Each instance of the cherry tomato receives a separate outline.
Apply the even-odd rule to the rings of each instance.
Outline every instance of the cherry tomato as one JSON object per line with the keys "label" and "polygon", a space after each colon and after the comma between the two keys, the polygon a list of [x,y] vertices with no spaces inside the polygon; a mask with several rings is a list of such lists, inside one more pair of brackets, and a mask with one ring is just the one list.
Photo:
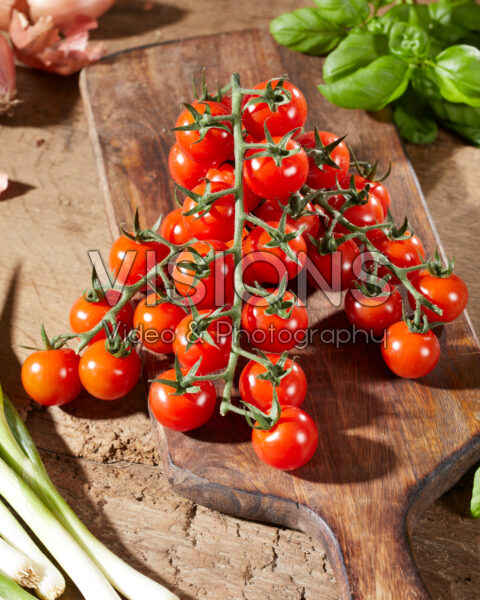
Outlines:
{"label": "cherry tomato", "polygon": [[140,377],[141,371],[141,364],[140,359],[136,351],[132,349],[130,354],[122,358],[118,358],[109,353],[104,340],[99,340],[87,348],[80,360],[79,369],[80,380],[89,394],[96,398],[103,400],[116,400],[126,395],[134,388]]}
{"label": "cherry tomato", "polygon": [[[233,194],[227,194],[226,196],[222,196],[213,203],[208,212],[200,212],[195,214],[188,219],[187,224],[189,230],[193,237],[202,240],[214,239],[225,242],[231,240],[234,234],[235,198]],[[213,193],[229,189],[230,185],[224,182],[218,181],[211,183],[210,191]],[[187,197],[184,202],[183,207],[183,215],[197,206],[197,203],[192,197]],[[194,188],[193,192],[200,195],[204,194],[206,190],[206,183],[204,182]]]}
{"label": "cherry tomato", "polygon": [[[306,211],[317,214],[309,214],[303,215],[296,219],[291,216],[287,216],[287,223],[297,230],[304,226],[306,227],[302,235],[307,242],[310,236],[317,238],[320,230],[323,226],[321,225],[320,214],[315,208],[314,204],[308,203],[305,208]],[[282,215],[285,207],[276,200],[267,200],[255,210],[255,215],[265,221],[280,221]]]}
{"label": "cherry tomato", "polygon": [[[306,184],[313,189],[335,188],[337,179],[342,173],[347,173],[350,166],[350,154],[347,145],[342,141],[330,152],[330,157],[338,167],[338,169],[331,166],[325,165],[321,167],[317,166],[312,156],[308,156],[309,164],[309,170]],[[313,131],[309,131],[298,137],[297,140],[304,148],[315,148],[315,135]],[[319,131],[319,135],[323,145],[326,146],[339,139],[335,134],[324,131]]]}
{"label": "cherry tomato", "polygon": [[[243,278],[246,283],[252,285],[256,282],[260,283],[264,282],[277,285],[287,273],[288,280],[294,278],[303,268],[306,261],[306,244],[303,237],[299,236],[288,242],[289,246],[298,260],[298,264],[279,247],[269,247],[265,246],[271,241],[271,237],[262,227],[256,226],[243,242]],[[286,224],[285,230],[287,234],[296,230],[290,225]],[[269,222],[272,227],[278,227],[278,222]]]}
{"label": "cherry tomato", "polygon": [[[199,130],[185,131],[176,131],[175,133],[177,142],[185,153],[193,160],[199,163],[203,163],[210,166],[220,164],[226,160],[231,156],[233,149],[233,133],[219,128],[210,128],[201,141]],[[201,114],[205,114],[206,106],[209,106],[212,116],[227,115],[231,113],[225,105],[212,101],[196,101],[192,105],[195,110]],[[180,115],[176,123],[176,127],[180,127],[193,124],[195,121],[189,110],[185,109]],[[233,126],[227,121],[221,122],[231,130]]]}
{"label": "cherry tomato", "polygon": [[164,300],[156,294],[152,293],[140,301],[134,313],[134,327],[140,334],[140,338],[143,346],[156,353],[167,354],[173,352],[172,345],[176,328],[179,322],[185,317],[186,313],[180,306]]}
{"label": "cherry tomato", "polygon": [[[213,413],[216,403],[216,393],[214,385],[209,381],[196,382],[195,386],[200,388],[200,391],[193,393],[186,393],[179,395],[174,395],[175,389],[162,382],[154,381],[150,387],[149,396],[149,403],[152,413],[161,425],[177,431],[183,432],[192,430],[202,426],[207,422]],[[157,379],[176,381],[175,369],[171,369],[160,374]],[[187,369],[182,369],[183,375],[187,373]]]}
{"label": "cherry tomato", "polygon": [[381,348],[383,357],[388,367],[397,375],[404,378],[418,378],[427,374],[433,370],[437,364],[440,356],[440,345],[436,336],[431,330],[424,334],[410,332],[407,325],[404,321],[399,321],[392,325],[386,330],[384,340]]}
{"label": "cherry tomato", "polygon": [[166,214],[162,222],[160,228],[160,235],[168,241],[177,245],[181,245],[190,241],[192,237],[188,226],[188,222],[191,218],[183,216],[183,208],[178,208]]}
{"label": "cherry tomato", "polygon": [[402,299],[400,294],[397,289],[393,289],[392,293],[388,296],[380,296],[372,297],[366,296],[358,289],[352,288],[347,291],[345,298],[345,309],[346,315],[350,323],[354,325],[358,329],[366,331],[374,336],[381,336],[387,328],[394,323],[402,319]]}
{"label": "cherry tomato", "polygon": [[367,184],[370,186],[369,193],[370,195],[375,196],[380,203],[383,209],[384,217],[386,217],[388,209],[391,205],[391,198],[389,193],[387,189],[383,183],[369,180],[359,175],[355,175],[355,186],[358,191],[361,191]]}
{"label": "cherry tomato", "polygon": [[[136,283],[147,274],[148,270],[152,268],[169,254],[169,248],[163,244],[151,242],[147,243],[139,243],[123,235],[114,242],[111,248],[109,256],[109,263],[111,271],[116,278],[117,283],[129,286]],[[130,269],[128,269],[130,256],[133,258]]]}
{"label": "cherry tomato", "polygon": [[[192,315],[187,315],[178,325],[175,332],[175,338],[173,344],[173,349],[181,365],[189,369],[197,363],[200,358],[203,359],[197,372],[198,375],[205,375],[226,368],[229,359],[232,341],[232,326],[231,319],[226,317],[222,317],[211,322],[208,326],[207,330],[217,347],[212,345],[203,339],[198,339],[187,349],[194,329],[192,326]],[[206,316],[210,315],[212,311],[208,310],[199,311],[200,316]]]}
{"label": "cherry tomato", "polygon": [[[221,181],[229,184],[229,187],[235,187],[235,179],[234,166],[230,163],[225,163],[217,168],[211,168],[207,171],[206,178],[210,181]],[[261,201],[261,198],[254,193],[248,186],[244,179],[243,184],[244,208],[246,212],[250,212],[256,208]]]}
{"label": "cherry tomato", "polygon": [[21,377],[24,389],[31,398],[40,404],[47,406],[58,406],[63,405],[73,400],[80,394],[82,387],[78,372],[80,357],[72,349],[60,348],[62,349],[37,351],[29,355],[22,366]]}
{"label": "cherry tomato", "polygon": [[[241,317],[242,326],[248,337],[248,343],[267,352],[278,353],[288,350],[299,344],[304,343],[306,338],[308,325],[308,316],[305,306],[292,292],[286,291],[282,301],[294,303],[290,315],[285,318],[277,314],[266,314],[269,306],[265,298],[257,296],[250,298],[248,302],[244,304]],[[272,294],[275,290],[267,290]]]}
{"label": "cherry tomato", "polygon": [[[256,158],[255,154],[259,153],[260,149],[252,149],[247,151],[244,166],[244,175],[247,184],[260,198],[275,199],[281,202],[286,202],[292,194],[300,189],[305,183],[308,173],[308,159],[302,148],[297,154],[283,158],[280,166],[276,165],[275,160],[271,157],[265,156]],[[286,150],[293,150],[300,147],[296,141],[290,139],[286,146]],[[274,142],[278,143],[281,138],[274,136]]]}
{"label": "cherry tomato", "polygon": [[[385,214],[382,205],[377,197],[369,192],[367,203],[362,205],[353,206],[347,209],[344,213],[344,217],[353,224],[359,227],[371,226],[383,222]],[[328,204],[339,211],[345,202],[345,197],[342,195],[336,195],[329,198]],[[337,225],[335,230],[342,233],[351,233],[348,229],[341,225]],[[342,180],[340,177],[340,182],[343,188],[348,187],[348,179]],[[361,190],[356,185],[357,191]]]}
{"label": "cherry tomato", "polygon": [[[183,296],[188,297],[199,308],[210,308],[233,304],[234,298],[234,255],[221,256],[212,261],[206,268],[210,270],[209,274],[202,278],[196,277],[195,272],[186,266],[182,266],[181,263],[195,263],[195,258],[191,251],[186,249],[176,257],[172,273],[172,277],[177,291]],[[194,242],[190,247],[204,258],[212,250],[216,253],[220,253],[228,247],[225,243],[212,240]]]}
{"label": "cherry tomato", "polygon": [[[251,104],[247,106],[243,113],[243,124],[247,131],[256,139],[264,139],[265,135],[264,130],[264,123],[266,122],[268,129],[272,136],[282,136],[294,129],[303,127],[307,117],[307,106],[306,99],[297,87],[285,80],[281,86],[291,94],[291,100],[284,104],[279,105],[276,111],[272,112],[267,103],[263,102],[256,104]],[[268,80],[256,85],[253,89],[265,90]],[[274,80],[271,85],[274,90],[278,87],[279,80]],[[245,98],[245,104],[251,98],[256,97],[252,95]]]}
{"label": "cherry tomato", "polygon": [[[254,405],[264,412],[267,412],[271,407],[273,399],[273,386],[271,382],[257,378],[268,370],[265,367],[255,361],[249,361],[240,374],[239,385],[240,395],[243,401]],[[307,380],[303,369],[295,362],[290,359],[287,359],[284,366],[285,370],[293,369],[282,378],[276,388],[277,397],[281,405],[301,406],[305,398],[307,390]],[[276,364],[281,356],[274,354],[268,354],[267,357],[272,363]]]}
{"label": "cherry tomato", "polygon": [[[374,242],[379,251],[387,257],[391,263],[400,268],[406,268],[417,265],[420,265],[425,255],[423,244],[417,236],[413,234],[407,239],[392,240],[384,235]],[[378,276],[382,278],[390,271],[383,265],[378,268]],[[390,280],[390,283],[400,284],[400,280],[394,274]],[[409,231],[404,235],[409,235]]]}
{"label": "cherry tomato", "polygon": [[180,145],[177,143],[172,146],[169,155],[168,162],[170,174],[176,183],[190,190],[200,183],[205,176],[208,169],[208,166],[204,164],[195,162],[183,151]]}
{"label": "cherry tomato", "polygon": [[[101,300],[94,302],[87,301],[84,296],[80,296],[74,303],[71,308],[69,318],[72,331],[76,333],[84,333],[89,331],[100,322],[116,303],[115,298],[118,302],[119,294],[116,290],[109,290],[106,297]],[[132,328],[133,318],[133,308],[129,302],[123,307],[122,307],[116,317],[116,320],[119,325],[118,333],[123,339]],[[92,339],[90,343],[106,338],[106,331],[102,328]]]}
{"label": "cherry tomato", "polygon": [[[412,283],[416,289],[420,291],[424,296],[443,311],[442,316],[425,307],[421,308],[430,322],[450,322],[458,318],[465,308],[468,301],[468,289],[463,279],[453,273],[446,277],[438,277],[431,275],[427,269],[415,273],[412,278]],[[415,309],[415,301],[413,297],[410,293],[408,296],[410,305]]]}
{"label": "cherry tomato", "polygon": [[252,429],[252,442],[254,451],[263,462],[278,469],[289,471],[299,468],[307,463],[312,457],[318,445],[318,430],[312,418],[300,408],[293,406],[284,406],[279,420],[275,426],[268,431]]}
{"label": "cherry tomato", "polygon": [[[308,279],[315,287],[323,289],[325,282],[332,290],[337,292],[343,290],[348,289],[356,279],[355,268],[355,262],[360,253],[359,248],[353,240],[350,239],[340,244],[336,252],[332,253],[320,254],[317,248],[312,244],[308,244],[308,256],[313,265],[308,270]],[[325,281],[324,283],[319,276],[318,271]],[[341,234],[333,234],[338,238]]]}

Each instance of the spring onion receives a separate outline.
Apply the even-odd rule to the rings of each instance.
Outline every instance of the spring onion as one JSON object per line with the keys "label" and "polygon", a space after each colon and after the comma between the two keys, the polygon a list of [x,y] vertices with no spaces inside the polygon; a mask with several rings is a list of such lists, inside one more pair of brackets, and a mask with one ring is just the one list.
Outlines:
{"label": "spring onion", "polygon": [[24,587],[32,588],[36,586],[39,580],[34,567],[28,558],[0,537],[0,571],[4,574],[12,579],[18,584]]}
{"label": "spring onion", "polygon": [[0,536],[12,546],[29,558],[38,577],[38,581],[35,586],[37,594],[42,600],[54,600],[63,594],[65,590],[65,582],[64,578],[60,572],[36,545],[20,524],[5,505],[0,502]]}
{"label": "spring onion", "polygon": [[[61,523],[63,533],[68,532],[80,546],[76,551],[84,550],[91,559],[96,570],[101,572],[122,595],[129,600],[178,600],[177,596],[161,585],[145,576],[131,567],[109,550],[91,534],[60,495],[47,473],[40,456],[25,426],[9,400],[3,396],[0,387],[0,455],[5,462],[0,460],[0,482],[4,468],[8,464],[24,486],[25,497],[29,496],[25,490],[34,492],[34,496],[48,516],[46,520],[54,517],[56,524]],[[49,537],[48,528],[44,533],[36,531],[23,514],[19,511],[16,502],[11,502],[21,517],[25,520],[75,581],[72,572],[67,569],[66,558],[68,553],[64,547],[58,556],[53,552],[54,544],[50,547],[45,543]],[[89,596],[84,593],[87,599],[104,600],[119,596],[102,595],[97,588],[97,593]],[[88,571],[84,571],[84,577],[90,578]],[[0,490],[3,494],[3,482]],[[62,545],[57,543],[57,548]]]}
{"label": "spring onion", "polygon": [[7,502],[14,507],[18,514],[62,566],[72,579],[86,600],[120,600],[118,596],[96,565],[44,505],[32,490],[12,468],[10,468],[4,460],[0,458],[0,493]]}
{"label": "spring onion", "polygon": [[0,598],[3,600],[36,600],[36,598],[22,588],[12,580],[0,572]]}

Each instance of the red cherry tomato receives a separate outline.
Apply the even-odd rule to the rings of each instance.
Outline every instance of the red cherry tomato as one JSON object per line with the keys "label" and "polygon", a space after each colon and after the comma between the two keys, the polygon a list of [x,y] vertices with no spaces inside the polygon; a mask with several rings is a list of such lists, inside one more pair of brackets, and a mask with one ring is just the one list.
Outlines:
{"label": "red cherry tomato", "polygon": [[[235,197],[232,193],[221,197],[215,201],[208,212],[200,212],[195,214],[188,219],[187,224],[189,230],[193,237],[202,240],[214,239],[225,242],[231,240],[234,234]],[[230,185],[224,182],[217,181],[211,183],[211,187],[210,191],[213,193],[229,189]],[[197,202],[192,197],[187,197],[184,202],[183,207],[183,215],[197,206]],[[206,190],[206,183],[204,182],[194,188],[193,192],[200,195],[204,194]]]}
{"label": "red cherry tomato", "polygon": [[118,399],[126,395],[134,388],[140,377],[141,371],[141,362],[137,353],[133,348],[129,356],[118,358],[109,353],[104,340],[100,340],[88,347],[80,360],[79,369],[80,380],[89,394],[96,398],[109,401]]}
{"label": "red cherry tomato", "polygon": [[[392,240],[384,235],[374,242],[379,251],[385,255],[390,261],[394,265],[401,268],[406,268],[417,265],[420,265],[425,256],[424,248],[422,243],[416,235],[412,235],[406,239]],[[383,265],[378,268],[378,276],[382,278],[390,271]],[[390,283],[400,284],[400,281],[394,274],[390,280]],[[410,235],[407,231],[405,235]]]}
{"label": "red cherry tomato", "polygon": [[[96,302],[87,301],[84,296],[80,296],[74,303],[71,308],[69,318],[72,331],[76,333],[84,333],[89,331],[100,322],[116,303],[114,297],[118,302],[119,294],[116,290],[109,290],[106,297]],[[132,328],[133,318],[133,308],[129,302],[119,312],[115,319],[119,325],[118,332],[123,339]],[[106,333],[103,328],[92,339],[90,343],[106,338]]]}
{"label": "red cherry tomato", "polygon": [[[234,166],[229,163],[225,163],[217,168],[211,168],[207,171],[206,178],[210,181],[221,181],[229,184],[229,187],[234,187],[235,183],[235,179]],[[255,209],[261,201],[261,198],[254,193],[248,186],[244,180],[243,184],[244,208],[247,213]]]}
{"label": "red cherry tomato", "polygon": [[431,330],[423,334],[410,332],[407,325],[404,321],[400,321],[390,326],[386,331],[384,340],[382,344],[382,354],[386,364],[396,375],[405,378],[418,378],[426,375],[434,369],[438,362],[440,355],[440,345],[436,336]]}
{"label": "red cherry tomato", "polygon": [[[262,102],[257,104],[251,104],[246,107],[243,113],[243,124],[247,131],[256,139],[262,139],[265,137],[264,128],[265,121],[272,136],[282,136],[294,129],[303,127],[307,117],[307,106],[306,99],[297,87],[285,80],[281,86],[291,94],[291,99],[287,103],[279,105],[276,111],[272,112],[267,103]],[[256,85],[253,89],[265,90],[268,80]],[[275,90],[278,86],[279,80],[272,81],[271,87]],[[245,98],[245,104],[251,98],[256,97],[252,95]]]}
{"label": "red cherry tomato", "polygon": [[[177,142],[185,153],[193,160],[199,163],[203,163],[210,166],[220,164],[229,158],[233,150],[233,133],[219,128],[210,128],[201,141],[199,130],[185,131],[176,131],[175,133]],[[212,101],[196,101],[192,105],[195,110],[201,114],[205,113],[206,107],[208,104],[212,116],[218,116],[231,114],[229,110],[225,105]],[[180,115],[176,123],[176,127],[180,127],[193,124],[195,121],[189,110],[185,109]],[[231,124],[226,120],[223,124],[232,129]]]}
{"label": "red cherry tomato", "polygon": [[[249,361],[242,371],[240,376],[239,385],[240,395],[243,401],[252,404],[264,412],[268,412],[271,407],[273,399],[273,386],[271,382],[257,378],[267,372],[266,368],[255,361]],[[280,380],[280,384],[276,386],[276,392],[280,405],[301,406],[305,398],[307,390],[307,380],[303,369],[295,362],[290,359],[287,359],[284,366],[285,370],[293,369]],[[276,365],[281,356],[274,354],[268,354],[267,358]]]}
{"label": "red cherry tomato", "polygon": [[172,345],[176,328],[179,322],[186,316],[186,312],[180,306],[164,300],[156,294],[152,293],[140,301],[135,311],[134,318],[134,327],[139,332],[142,345],[152,351],[157,353],[166,354],[173,352]]}
{"label": "red cherry tomato", "polygon": [[370,195],[375,196],[380,203],[383,209],[384,217],[386,217],[388,209],[391,205],[391,200],[390,195],[387,189],[383,183],[369,180],[359,175],[355,175],[355,186],[358,191],[361,191],[367,184],[370,186],[369,193]]}
{"label": "red cherry tomato", "polygon": [[63,348],[56,350],[46,350],[34,352],[28,356],[22,367],[21,376],[23,386],[28,395],[38,403],[47,406],[56,406],[63,405],[73,400],[80,394],[82,387],[78,372],[80,357],[72,349]]}
{"label": "red cherry tomato", "polygon": [[380,296],[372,297],[366,296],[358,289],[352,288],[347,291],[345,298],[345,309],[346,315],[350,323],[354,325],[358,329],[366,331],[370,334],[377,337],[382,335],[387,328],[394,323],[402,319],[402,299],[398,290],[394,289],[389,296]]}
{"label": "red cherry tomato", "polygon": [[[424,296],[443,311],[442,316],[425,307],[421,307],[430,322],[450,322],[459,317],[466,307],[468,300],[468,289],[463,279],[453,273],[446,277],[438,277],[431,275],[427,269],[415,273],[412,279],[412,283],[416,289],[420,291]],[[408,297],[411,307],[415,309],[415,300],[409,293]]]}
{"label": "red cherry tomato", "polygon": [[[151,242],[147,243],[139,243],[130,239],[123,234],[114,243],[111,248],[109,256],[109,261],[110,269],[115,277],[117,283],[129,286],[136,283],[147,274],[148,270],[152,268],[161,261],[168,255],[169,251],[168,247],[163,244]],[[131,256],[133,259],[131,266],[129,262]]]}
{"label": "red cherry tomato", "polygon": [[[337,292],[343,290],[348,289],[356,279],[355,266],[355,262],[360,253],[358,247],[354,241],[350,239],[340,244],[336,252],[332,253],[320,254],[317,248],[312,244],[308,244],[308,256],[312,264],[308,269],[308,279],[315,287],[323,289],[325,282],[330,289]],[[341,237],[338,233],[334,237]]]}
{"label": "red cherry tomato", "polygon": [[[193,393],[186,393],[179,395],[174,394],[174,388],[163,382],[154,381],[150,387],[149,396],[149,404],[152,412],[159,423],[165,427],[182,432],[193,430],[205,424],[213,413],[216,403],[216,393],[214,385],[209,381],[196,382],[195,386],[200,388],[200,391]],[[176,377],[175,369],[171,369],[160,374],[158,379],[175,381]],[[187,373],[187,369],[182,369],[183,374]]]}
{"label": "red cherry tomato", "polygon": [[[305,208],[308,212],[317,214],[309,214],[303,215],[296,219],[291,216],[287,216],[287,223],[297,230],[304,226],[306,227],[302,235],[307,242],[310,236],[317,238],[320,230],[324,226],[321,226],[320,214],[312,203],[308,203]],[[267,200],[255,210],[255,215],[267,222],[276,221],[280,221],[282,215],[285,207],[276,200]]]}
{"label": "red cherry tomato", "polygon": [[182,216],[183,208],[178,208],[166,214],[160,226],[160,235],[168,241],[177,245],[181,245],[190,241],[192,237],[188,225],[190,218]]}
{"label": "red cherry tomato", "polygon": [[[202,278],[197,277],[194,270],[182,265],[181,263],[195,263],[195,258],[191,251],[186,249],[176,257],[172,273],[172,277],[177,290],[182,296],[189,297],[191,302],[199,308],[210,308],[233,304],[234,298],[234,255],[220,256],[208,265],[205,262],[205,268],[209,269],[210,273]],[[224,251],[227,247],[225,243],[212,240],[194,242],[190,247],[203,257],[213,250],[216,254]]]}
{"label": "red cherry tomato", "polygon": [[[197,363],[200,358],[203,359],[197,372],[198,375],[205,375],[226,368],[229,359],[232,341],[232,326],[231,319],[226,317],[220,318],[213,321],[209,324],[207,330],[216,345],[216,347],[202,339],[195,340],[191,346],[187,349],[189,342],[192,338],[192,315],[187,315],[179,324],[176,329],[173,345],[173,349],[181,365],[189,369]],[[199,311],[200,316],[210,315],[212,311],[208,310]]]}
{"label": "red cherry tomato", "polygon": [[[243,242],[243,279],[248,285],[253,285],[255,281],[273,284],[278,284],[287,273],[288,280],[294,278],[303,268],[306,261],[306,244],[303,237],[299,236],[287,243],[298,260],[298,264],[279,247],[269,247],[265,246],[271,241],[271,236],[262,227],[256,226]],[[290,225],[286,224],[285,230],[287,234],[296,230]],[[270,222],[271,227],[278,227],[278,222]]]}
{"label": "red cherry tomato", "polygon": [[[302,148],[297,154],[282,159],[281,166],[277,166],[273,158],[267,156],[259,157],[254,156],[261,151],[255,148],[247,151],[244,166],[244,175],[247,184],[260,198],[275,199],[281,202],[286,202],[292,194],[300,189],[305,183],[308,173],[308,159]],[[287,150],[293,150],[300,147],[296,141],[290,139],[286,146]],[[281,138],[274,136],[274,142],[278,143]]]}
{"label": "red cherry tomato", "polygon": [[312,418],[300,408],[292,406],[282,407],[282,413],[276,425],[268,431],[252,429],[252,442],[254,451],[263,462],[278,469],[290,471],[299,468],[307,463],[312,457],[318,445],[318,430]]}
{"label": "red cherry tomato", "polygon": [[176,143],[172,147],[169,154],[168,162],[170,174],[176,183],[190,190],[200,183],[205,176],[208,169],[208,166],[204,164],[195,162],[183,151],[180,145]]}
{"label": "red cherry tomato", "polygon": [[[367,203],[362,205],[353,206],[347,209],[344,213],[344,217],[353,224],[359,227],[371,226],[377,223],[382,223],[384,219],[384,211],[378,198],[369,192]],[[345,197],[342,195],[336,195],[329,198],[328,203],[337,210],[340,210],[345,202]],[[341,233],[351,233],[348,229],[341,225],[337,225],[335,230]],[[348,180],[339,181],[344,189],[348,184]]]}
{"label": "red cherry tomato", "polygon": [[[338,169],[331,166],[325,165],[321,167],[317,166],[313,157],[309,155],[309,170],[306,184],[313,189],[335,188],[337,179],[342,173],[347,173],[350,166],[350,154],[347,145],[342,141],[330,152],[330,157],[338,167]],[[315,136],[313,131],[304,133],[296,139],[304,148],[315,148]],[[323,145],[326,146],[339,139],[335,134],[320,130],[319,135]]]}
{"label": "red cherry tomato", "polygon": [[[288,318],[283,318],[277,314],[266,314],[269,306],[265,298],[256,296],[249,299],[249,302],[244,304],[241,318],[242,326],[248,337],[248,343],[267,352],[276,353],[281,353],[305,342],[308,325],[308,315],[305,306],[292,292],[288,291],[284,294],[283,301],[295,303]],[[275,290],[269,290],[272,294]]]}

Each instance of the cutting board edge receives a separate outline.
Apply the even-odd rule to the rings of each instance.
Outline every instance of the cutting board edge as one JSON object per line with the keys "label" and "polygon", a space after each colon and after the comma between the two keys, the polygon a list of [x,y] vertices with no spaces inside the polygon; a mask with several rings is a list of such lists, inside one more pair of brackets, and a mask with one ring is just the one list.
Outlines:
{"label": "cutting board edge", "polygon": [[307,506],[295,501],[269,494],[227,486],[205,479],[189,470],[176,465],[172,460],[164,434],[164,428],[157,423],[149,407],[149,414],[164,470],[164,474],[170,486],[175,492],[193,502],[209,509],[238,518],[284,527],[305,533],[320,541],[325,548],[333,570],[337,576],[337,582],[343,598],[352,598],[343,554],[336,536],[326,521],[314,511]]}

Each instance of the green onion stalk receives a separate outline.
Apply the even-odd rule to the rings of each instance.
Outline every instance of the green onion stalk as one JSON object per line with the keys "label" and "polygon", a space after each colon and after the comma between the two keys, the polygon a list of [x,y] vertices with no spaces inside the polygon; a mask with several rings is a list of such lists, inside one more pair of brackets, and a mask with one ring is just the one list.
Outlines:
{"label": "green onion stalk", "polygon": [[7,507],[0,501],[0,536],[4,540],[19,552],[29,559],[30,567],[36,576],[36,581],[34,587],[38,596],[43,600],[54,600],[63,594],[65,590],[65,581],[63,576],[60,572],[36,545]]}
{"label": "green onion stalk", "polygon": [[116,590],[129,600],[174,600],[178,597],[162,586],[132,568],[110,551],[89,532],[58,492],[46,471],[37,449],[24,424],[10,402],[2,393],[0,389],[0,494],[30,528],[69,575],[87,600],[120,600]]}
{"label": "green onion stalk", "polygon": [[37,600],[34,596],[25,590],[12,580],[12,579],[5,575],[0,571],[0,597],[3,600]]}

